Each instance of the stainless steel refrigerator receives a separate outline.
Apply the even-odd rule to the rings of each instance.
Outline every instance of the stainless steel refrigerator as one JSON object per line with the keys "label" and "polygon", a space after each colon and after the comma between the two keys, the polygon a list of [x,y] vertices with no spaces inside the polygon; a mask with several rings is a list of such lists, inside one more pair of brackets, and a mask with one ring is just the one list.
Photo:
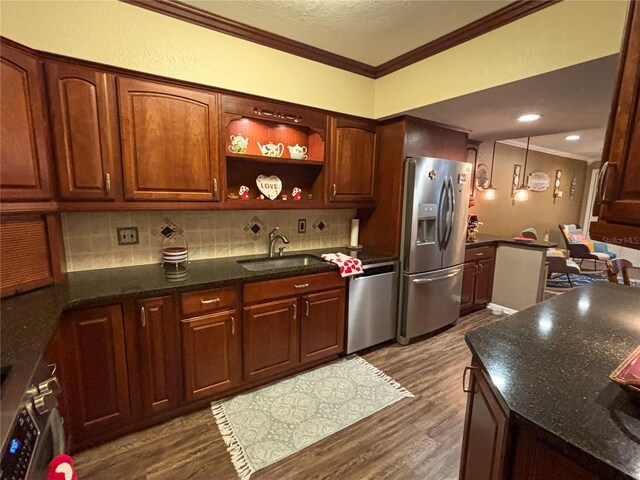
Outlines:
{"label": "stainless steel refrigerator", "polygon": [[404,172],[404,200],[401,251],[402,273],[400,283],[398,341],[403,344],[409,343],[410,339],[432,332],[456,321],[459,315],[466,236],[467,217],[472,171],[472,164],[428,157],[410,157],[405,159]]}

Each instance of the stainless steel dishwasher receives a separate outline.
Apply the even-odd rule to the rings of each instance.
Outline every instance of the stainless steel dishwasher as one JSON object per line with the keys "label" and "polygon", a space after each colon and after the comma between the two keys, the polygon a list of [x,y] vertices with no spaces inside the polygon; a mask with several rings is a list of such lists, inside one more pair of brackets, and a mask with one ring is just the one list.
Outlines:
{"label": "stainless steel dishwasher", "polygon": [[396,337],[398,272],[398,262],[384,262],[380,263],[365,265],[362,274],[352,277],[349,281],[348,327],[347,342],[347,353],[351,353],[380,343]]}

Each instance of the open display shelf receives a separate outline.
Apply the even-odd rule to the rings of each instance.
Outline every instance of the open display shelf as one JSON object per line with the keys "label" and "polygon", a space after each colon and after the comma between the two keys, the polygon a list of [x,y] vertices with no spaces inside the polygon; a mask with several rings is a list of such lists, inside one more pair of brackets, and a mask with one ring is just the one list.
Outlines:
{"label": "open display shelf", "polygon": [[[264,162],[261,160],[231,156],[226,158],[227,168],[227,194],[237,195],[242,185],[249,187],[249,200],[226,198],[225,201],[229,203],[236,202],[250,202],[246,205],[253,206],[253,202],[257,202],[260,209],[266,203],[278,202],[291,206],[288,208],[302,208],[297,204],[314,204],[310,208],[315,208],[324,201],[324,177],[323,168],[318,168],[318,161],[314,166],[312,162],[304,161],[304,163],[278,163]],[[282,190],[277,200],[261,200],[256,198],[261,194],[256,184],[256,178],[260,175],[270,176],[275,174],[282,181]],[[302,190],[300,201],[294,201],[291,194],[295,186]],[[288,196],[288,201],[281,200],[283,194]],[[313,199],[307,198],[310,193]]]}
{"label": "open display shelf", "polygon": [[236,154],[228,153],[226,154],[227,159],[232,159],[239,162],[248,161],[272,164],[286,164],[305,165],[317,167],[322,167],[325,163],[321,160],[311,160],[293,159],[285,157],[272,157],[260,155],[253,155],[234,153]]}
{"label": "open display shelf", "polygon": [[[324,162],[325,144],[323,137],[324,133],[308,126],[284,124],[265,120],[242,117],[229,120],[226,127],[225,154],[240,157],[256,157],[273,159],[320,163]],[[281,157],[263,157],[259,144],[263,145],[270,144],[282,144],[284,149]],[[247,149],[245,153],[239,153],[233,150],[231,137],[239,135],[248,140]],[[309,160],[292,159],[289,148],[297,145],[307,149],[306,154]]]}

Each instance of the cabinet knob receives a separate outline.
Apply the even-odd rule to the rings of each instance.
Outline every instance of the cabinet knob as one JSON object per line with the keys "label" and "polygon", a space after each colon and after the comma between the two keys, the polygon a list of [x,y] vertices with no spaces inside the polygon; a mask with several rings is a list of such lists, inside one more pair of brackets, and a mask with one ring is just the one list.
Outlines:
{"label": "cabinet knob", "polygon": [[214,178],[213,183],[214,193],[214,195],[217,199],[218,193],[218,189],[217,178]]}
{"label": "cabinet knob", "polygon": [[306,288],[310,286],[309,283],[306,283],[302,284],[298,284],[294,285],[294,288],[299,289]]}
{"label": "cabinet knob", "polygon": [[142,307],[141,308],[141,324],[144,329],[146,326],[146,311],[144,306]]}
{"label": "cabinet knob", "polygon": [[292,317],[294,320],[297,318],[297,302],[292,304],[293,308],[293,312]]}
{"label": "cabinet knob", "polygon": [[56,395],[51,391],[47,391],[47,392],[33,396],[33,404],[36,411],[40,415],[44,414],[48,412],[57,406],[57,402]]}
{"label": "cabinet knob", "polygon": [[310,309],[310,304],[308,300],[305,300],[305,316],[308,317],[309,317]]}
{"label": "cabinet knob", "polygon": [[105,175],[105,184],[106,192],[109,193],[111,192],[111,184],[110,175],[111,174],[107,173]]}
{"label": "cabinet knob", "polygon": [[235,335],[235,320],[234,316],[232,316],[230,317],[231,323],[231,334],[234,335]]}
{"label": "cabinet knob", "polygon": [[337,185],[334,183],[332,186],[332,196],[335,197],[337,193]]}
{"label": "cabinet knob", "polygon": [[485,254],[482,252],[478,253],[475,253],[476,256],[482,256]]}

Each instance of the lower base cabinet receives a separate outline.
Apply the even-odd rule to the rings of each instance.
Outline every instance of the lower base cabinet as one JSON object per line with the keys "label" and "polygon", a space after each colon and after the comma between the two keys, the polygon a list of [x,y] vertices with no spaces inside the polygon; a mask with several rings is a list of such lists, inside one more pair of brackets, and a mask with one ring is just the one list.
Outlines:
{"label": "lower base cabinet", "polygon": [[130,382],[127,367],[127,359],[123,313],[121,304],[67,312],[61,320],[59,330],[60,346],[59,350],[60,356],[59,362],[63,381],[62,387],[65,403],[65,428],[72,444],[77,444],[114,429],[124,426],[132,420],[132,413],[129,391]]}
{"label": "lower base cabinet", "polygon": [[308,363],[332,355],[342,353],[344,349],[345,315],[345,289],[340,289],[303,296],[301,300],[303,305],[300,322],[300,363]]}
{"label": "lower base cabinet", "polygon": [[478,248],[468,249],[465,253],[465,262],[463,268],[463,276],[460,311],[461,316],[470,312],[482,308],[491,301],[493,288],[493,284],[495,261],[495,247],[480,247]]}
{"label": "lower base cabinet", "polygon": [[161,413],[174,408],[181,403],[179,381],[181,377],[179,345],[177,339],[180,332],[175,317],[174,301],[170,295],[155,298],[136,300],[134,305],[135,313],[127,316],[126,328],[129,352],[129,367],[131,382],[131,397],[135,402],[137,411],[140,416],[147,416]]}
{"label": "lower base cabinet", "polygon": [[467,405],[467,413],[465,418],[461,465],[460,480],[498,480],[504,478],[503,463],[507,437],[507,427],[508,417],[489,385],[487,375],[477,366],[468,367],[465,373],[470,372]]}
{"label": "lower base cabinet", "polygon": [[73,310],[63,314],[59,327],[46,353],[47,361],[58,364],[62,391],[61,406],[71,453],[130,431],[168,419],[175,413],[187,411],[217,397],[268,382],[270,378],[279,377],[344,353],[345,317],[345,281],[335,272],[249,284],[245,286],[245,304],[241,309],[240,292],[237,286],[149,298],[127,298],[118,304]]}
{"label": "lower base cabinet", "polygon": [[278,301],[262,303],[244,308],[243,316],[244,380],[249,381],[262,379],[294,368],[299,364],[298,355],[298,330],[297,311],[298,299],[294,297]]}
{"label": "lower base cabinet", "polygon": [[197,400],[209,397],[217,393],[237,386],[242,381],[240,345],[241,334],[239,316],[236,310],[228,310],[199,317],[181,319],[182,339],[182,351],[184,378],[185,400],[190,401]]}
{"label": "lower base cabinet", "polygon": [[608,472],[600,472],[576,457],[549,443],[535,428],[511,418],[508,410],[502,406],[493,390],[489,376],[474,358],[471,366],[466,368],[465,375],[468,379],[468,395],[461,457],[460,480],[602,480],[613,478]]}

